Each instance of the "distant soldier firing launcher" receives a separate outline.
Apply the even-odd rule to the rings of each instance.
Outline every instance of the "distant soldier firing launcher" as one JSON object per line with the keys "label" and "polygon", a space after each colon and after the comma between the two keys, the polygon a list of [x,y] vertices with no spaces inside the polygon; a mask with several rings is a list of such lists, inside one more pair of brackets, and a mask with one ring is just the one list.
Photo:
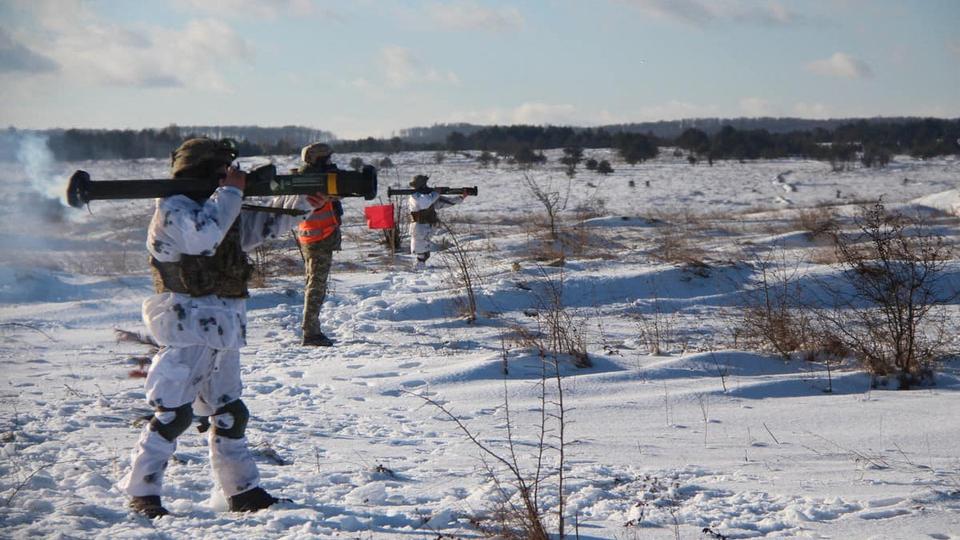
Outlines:
{"label": "distant soldier firing launcher", "polygon": [[[410,182],[411,190],[388,190],[388,194],[398,194],[402,192],[409,194],[407,201],[411,216],[409,232],[411,239],[411,253],[415,254],[417,259],[416,268],[420,269],[424,268],[434,248],[431,239],[436,225],[440,223],[436,210],[458,204],[471,194],[477,195],[477,188],[433,188],[426,185],[429,177],[425,175],[418,175]],[[440,189],[445,193],[457,193],[460,197],[449,197],[441,195]]]}

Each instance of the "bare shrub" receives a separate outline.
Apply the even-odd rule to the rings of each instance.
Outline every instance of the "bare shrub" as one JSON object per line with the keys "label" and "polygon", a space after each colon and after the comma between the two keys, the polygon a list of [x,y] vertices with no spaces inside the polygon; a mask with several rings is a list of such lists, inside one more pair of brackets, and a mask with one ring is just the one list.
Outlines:
{"label": "bare shrub", "polygon": [[762,258],[753,263],[760,273],[746,293],[739,336],[759,349],[772,351],[785,360],[789,360],[792,354],[810,346],[814,334],[813,319],[810,313],[800,302],[803,291],[799,282],[799,268],[795,265],[787,265],[782,252],[778,257],[770,256]]}
{"label": "bare shrub", "polygon": [[398,198],[393,204],[393,227],[388,229],[381,229],[382,235],[381,244],[385,246],[390,255],[394,255],[399,251],[404,239],[405,233],[411,218],[410,213],[406,210],[406,206],[402,204],[402,198]]}
{"label": "bare shrub", "polygon": [[253,272],[249,284],[251,288],[262,288],[268,286],[270,278],[285,275],[303,274],[303,262],[302,253],[298,254],[299,251],[291,251],[286,241],[275,240],[266,242],[255,248],[252,254]]}
{"label": "bare shrub", "polygon": [[563,191],[555,187],[553,179],[544,183],[533,179],[528,173],[523,174],[524,184],[530,194],[545,208],[547,224],[551,240],[558,240],[558,225],[559,213],[565,209],[569,199],[572,183],[568,180],[566,187]]}
{"label": "bare shrub", "polygon": [[827,370],[827,386],[823,391],[827,393],[832,393],[832,371],[851,356],[851,351],[847,348],[842,339],[823,324],[815,323],[811,346],[803,354],[803,359],[808,362],[822,365]]}
{"label": "bare shrub", "polygon": [[707,266],[707,255],[701,244],[694,242],[693,234],[687,228],[670,225],[655,228],[657,235],[654,240],[655,247],[650,256],[663,262],[685,264],[697,266]]}
{"label": "bare shrub", "polygon": [[537,291],[533,289],[538,308],[527,312],[535,319],[536,325],[533,330],[520,325],[515,328],[516,339],[521,346],[534,349],[541,358],[548,358],[564,355],[569,356],[574,366],[580,368],[592,367],[592,362],[588,355],[583,321],[564,305],[563,296],[564,275],[562,270],[553,278],[540,266],[541,277],[538,281]]}
{"label": "bare shrub", "polygon": [[806,257],[808,262],[819,265],[832,265],[839,264],[840,260],[837,256],[836,250],[831,247],[824,247],[822,248],[815,248],[808,250],[808,253]]}
{"label": "bare shrub", "polygon": [[[533,436],[536,440],[529,444],[520,445],[515,431],[517,425],[512,416],[507,392],[505,387],[503,403],[506,435],[503,449],[496,449],[493,442],[484,442],[465,425],[463,421],[442,403],[422,394],[413,394],[438,409],[455,423],[463,434],[481,451],[484,470],[495,488],[498,498],[492,502],[493,510],[489,519],[478,518],[473,520],[481,531],[489,536],[510,540],[547,540],[551,537],[547,523],[550,512],[556,512],[557,538],[565,538],[565,493],[567,440],[566,436],[567,420],[559,358],[555,355],[543,362],[539,385],[539,407],[536,411],[538,418]],[[554,509],[545,505],[541,495],[554,485],[557,501]],[[530,455],[520,456],[520,448],[531,448]],[[506,349],[504,348],[504,372],[506,373]]]}
{"label": "bare shrub", "polygon": [[446,230],[450,238],[450,244],[449,248],[441,252],[441,257],[446,267],[450,281],[454,287],[463,291],[463,296],[459,298],[458,303],[461,314],[468,322],[475,322],[477,315],[477,307],[476,290],[478,274],[474,258],[468,253],[456,232],[445,222],[441,222],[441,226]]}
{"label": "bare shrub", "polygon": [[650,354],[660,355],[672,345],[679,342],[678,323],[678,316],[674,313],[668,314],[664,312],[662,304],[658,296],[654,293],[652,310],[650,313],[638,312],[630,315],[635,319],[640,341],[644,344]]}
{"label": "bare shrub", "polygon": [[846,288],[828,286],[834,308],[821,311],[824,324],[854,355],[865,369],[876,376],[896,376],[902,389],[931,380],[935,364],[945,356],[945,305],[960,295],[956,287],[944,282],[944,269],[952,253],[942,237],[930,230],[922,217],[912,217],[889,211],[879,202],[862,208],[855,221],[856,231],[850,234],[836,229],[833,234],[837,254],[843,268]]}
{"label": "bare shrub", "polygon": [[837,222],[834,214],[828,207],[818,207],[814,208],[801,210],[797,216],[796,221],[796,225],[802,230],[806,231],[811,240],[815,240],[825,238],[830,238],[830,233],[837,227]]}
{"label": "bare shrub", "polygon": [[[558,537],[565,538],[564,491],[566,452],[566,406],[564,402],[564,391],[558,362],[552,362],[552,372],[545,362],[539,385],[540,393],[539,419],[534,436],[537,441],[526,445],[518,445],[515,422],[511,415],[510,402],[504,390],[503,407],[506,418],[505,448],[497,449],[490,443],[483,441],[466,426],[461,419],[440,402],[422,394],[411,394],[434,406],[454,422],[467,439],[480,450],[483,467],[497,494],[497,499],[491,502],[492,510],[489,518],[476,518],[472,521],[485,535],[510,540],[547,540],[551,538],[546,522],[550,508],[544,506],[541,495],[551,478],[555,479],[557,494],[556,514]],[[531,448],[531,454],[524,459],[520,454],[520,448]],[[555,460],[548,459],[551,454],[556,454]],[[551,461],[556,464],[549,467]]]}

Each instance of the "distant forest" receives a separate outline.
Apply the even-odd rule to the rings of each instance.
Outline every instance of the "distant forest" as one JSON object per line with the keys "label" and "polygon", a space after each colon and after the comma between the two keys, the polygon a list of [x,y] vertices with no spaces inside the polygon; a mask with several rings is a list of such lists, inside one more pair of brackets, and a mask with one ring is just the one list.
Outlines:
{"label": "distant forest", "polygon": [[868,167],[884,167],[894,155],[905,154],[920,158],[948,155],[960,155],[960,119],[908,118],[824,120],[811,120],[784,118],[758,118],[754,119],[704,119],[638,124],[615,125],[592,128],[517,125],[511,126],[478,126],[467,124],[451,124],[405,130],[399,136],[388,139],[365,139],[335,142],[338,152],[377,152],[390,153],[409,150],[456,151],[474,150],[495,154],[520,163],[534,164],[545,160],[541,150],[563,148],[567,156],[576,156],[584,148],[616,148],[624,160],[632,164],[656,157],[662,147],[670,147],[693,164],[703,161],[798,157],[828,161],[837,170],[851,167],[857,162]]}
{"label": "distant forest", "polygon": [[319,141],[331,142],[338,153],[374,152],[388,154],[403,151],[459,152],[475,150],[524,163],[535,163],[544,161],[542,149],[565,148],[569,156],[586,148],[615,148],[627,162],[634,163],[655,157],[664,146],[694,162],[731,159],[742,160],[765,158],[798,157],[829,161],[837,168],[844,168],[857,160],[866,166],[884,166],[898,153],[922,158],[960,154],[960,119],[906,118],[811,120],[791,118],[743,118],[738,119],[704,119],[606,126],[591,128],[522,125],[502,126],[481,126],[469,124],[446,124],[402,130],[396,137],[336,140],[332,132],[297,126],[268,128],[253,126],[171,126],[160,129],[126,130],[91,130],[75,129],[19,132],[12,127],[0,134],[0,159],[16,160],[16,144],[9,144],[23,134],[35,134],[47,137],[47,145],[55,159],[68,161],[165,157],[185,139],[200,135],[218,138],[231,137],[239,142],[241,156],[297,154],[304,144]]}
{"label": "distant forest", "polygon": [[105,159],[128,159],[169,157],[172,151],[187,139],[200,136],[216,138],[231,138],[238,141],[240,154],[244,156],[261,155],[275,155],[299,153],[300,149],[311,142],[332,140],[334,136],[331,132],[298,126],[269,127],[249,126],[180,126],[173,125],[160,129],[122,130],[82,129],[52,130],[21,132],[11,128],[0,135],[0,160],[16,160],[17,145],[11,144],[20,133],[41,135],[47,137],[47,144],[55,159],[63,161],[75,161]]}

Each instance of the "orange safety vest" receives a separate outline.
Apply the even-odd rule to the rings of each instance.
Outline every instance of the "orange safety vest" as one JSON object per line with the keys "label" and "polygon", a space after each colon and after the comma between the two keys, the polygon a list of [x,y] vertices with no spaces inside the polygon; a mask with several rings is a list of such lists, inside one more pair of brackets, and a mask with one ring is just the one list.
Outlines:
{"label": "orange safety vest", "polygon": [[340,225],[340,220],[332,201],[324,205],[315,209],[306,220],[300,223],[298,227],[298,237],[300,242],[307,244],[321,241],[329,237],[336,232]]}

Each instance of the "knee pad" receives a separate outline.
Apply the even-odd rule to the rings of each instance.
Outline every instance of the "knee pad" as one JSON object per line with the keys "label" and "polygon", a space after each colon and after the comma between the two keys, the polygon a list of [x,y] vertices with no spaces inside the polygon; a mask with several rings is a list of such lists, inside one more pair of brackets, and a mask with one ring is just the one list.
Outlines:
{"label": "knee pad", "polygon": [[226,437],[232,439],[240,439],[244,437],[245,431],[249,417],[249,412],[242,400],[237,399],[221,407],[217,410],[212,418],[213,431],[216,435]]}
{"label": "knee pad", "polygon": [[192,405],[188,403],[179,407],[175,408],[158,407],[150,421],[150,429],[158,433],[166,440],[172,442],[191,425],[193,418],[193,414]]}

